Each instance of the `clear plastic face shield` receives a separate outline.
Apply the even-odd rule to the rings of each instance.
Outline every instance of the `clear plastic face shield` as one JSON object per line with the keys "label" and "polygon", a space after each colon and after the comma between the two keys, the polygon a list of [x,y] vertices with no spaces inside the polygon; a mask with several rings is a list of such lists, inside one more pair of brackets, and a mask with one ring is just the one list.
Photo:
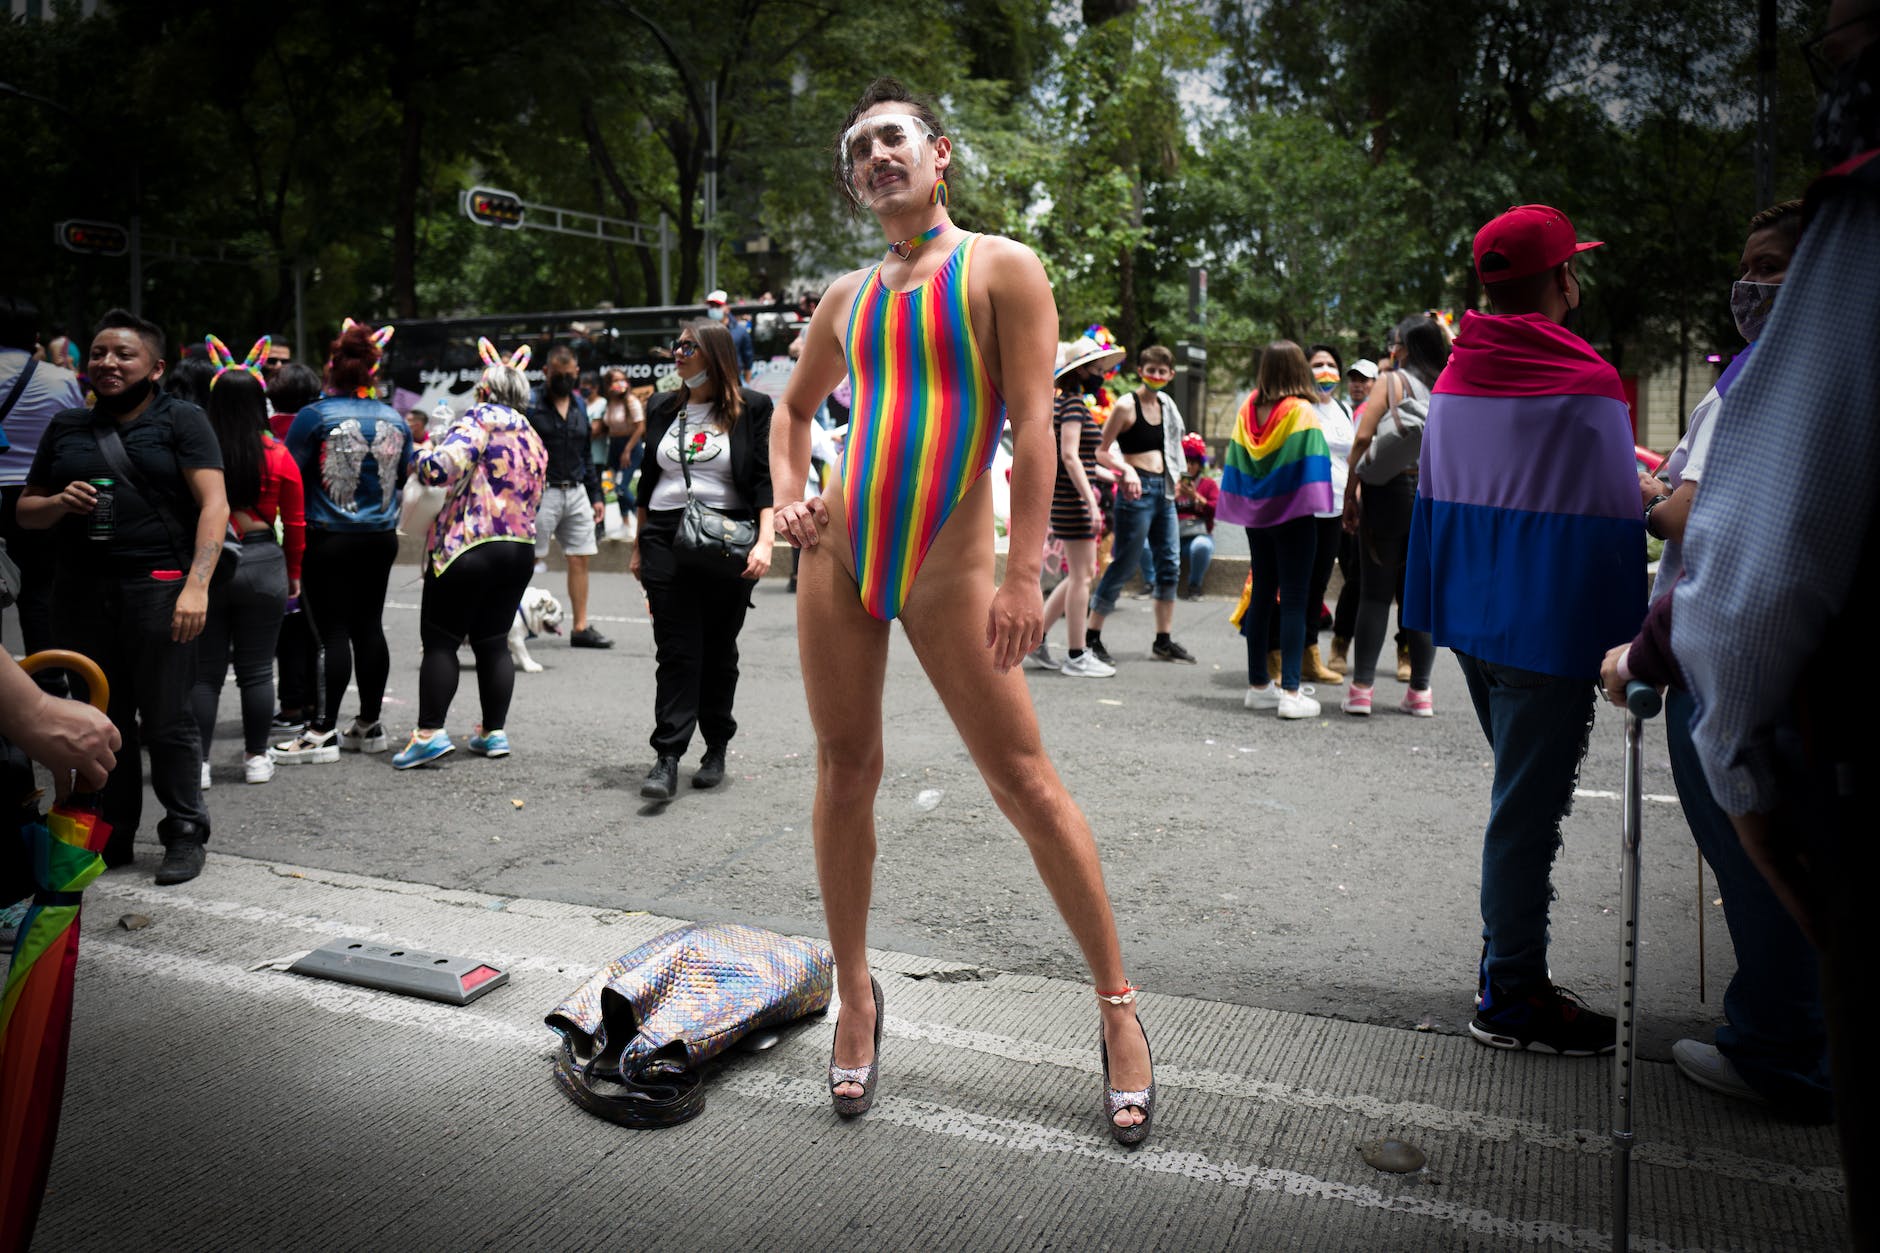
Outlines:
{"label": "clear plastic face shield", "polygon": [[922,120],[910,114],[879,114],[864,118],[844,132],[839,145],[841,178],[844,186],[858,205],[867,209],[879,198],[905,187],[923,163],[935,137]]}

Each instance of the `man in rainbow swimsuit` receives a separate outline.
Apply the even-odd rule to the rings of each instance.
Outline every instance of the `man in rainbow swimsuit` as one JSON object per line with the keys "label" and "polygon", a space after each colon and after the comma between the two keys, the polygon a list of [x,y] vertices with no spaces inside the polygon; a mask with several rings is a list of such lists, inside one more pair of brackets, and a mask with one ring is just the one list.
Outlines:
{"label": "man in rainbow swimsuit", "polygon": [[[1002,811],[1017,826],[1092,972],[1100,1001],[1107,1124],[1116,1140],[1134,1145],[1148,1136],[1155,1098],[1148,1043],[1136,1016],[1092,833],[1043,747],[1020,662],[1042,639],[1040,564],[1057,458],[1050,415],[1058,317],[1043,266],[1029,249],[1009,239],[969,235],[947,217],[945,182],[953,150],[936,115],[897,81],[871,83],[845,124],[837,156],[837,178],[854,203],[874,213],[890,243],[880,263],[834,282],[805,332],[801,357],[774,417],[771,463],[778,535],[801,550],[797,604],[801,665],[817,747],[814,847],[842,1006],[830,1066],[830,1091],[838,1114],[860,1114],[872,1103],[879,1074],[881,992],[867,969],[866,932],[875,850],[874,803],[883,768],[882,703],[890,624],[897,617]],[[846,374],[853,385],[852,416],[839,488],[804,502],[813,413]],[[1006,579],[996,586],[989,467],[1007,420],[1013,435],[1012,508]]]}

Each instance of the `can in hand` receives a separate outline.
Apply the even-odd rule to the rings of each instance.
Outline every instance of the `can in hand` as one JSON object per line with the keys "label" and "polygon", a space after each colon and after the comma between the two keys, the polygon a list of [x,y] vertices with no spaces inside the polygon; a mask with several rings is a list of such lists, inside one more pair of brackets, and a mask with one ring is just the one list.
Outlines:
{"label": "can in hand", "polygon": [[96,492],[94,507],[87,519],[87,536],[92,542],[108,542],[113,538],[115,527],[115,480],[107,477],[89,479]]}

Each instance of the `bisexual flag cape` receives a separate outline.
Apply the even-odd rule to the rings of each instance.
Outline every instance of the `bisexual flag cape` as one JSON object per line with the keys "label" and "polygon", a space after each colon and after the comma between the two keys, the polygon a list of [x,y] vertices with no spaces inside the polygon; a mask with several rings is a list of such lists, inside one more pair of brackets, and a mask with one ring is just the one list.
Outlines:
{"label": "bisexual flag cape", "polygon": [[1488,316],[1466,313],[1448,365],[1434,389],[1423,439],[1403,604],[1404,625],[1432,632],[1436,642],[1486,661],[1563,677],[1596,679],[1606,649],[1632,639],[1646,610],[1645,538],[1629,412],[1617,372],[1579,337],[1538,315]]}
{"label": "bisexual flag cape", "polygon": [[1268,416],[1264,428],[1255,425],[1257,392],[1249,395],[1241,404],[1233,437],[1225,451],[1216,520],[1245,527],[1270,527],[1297,517],[1330,512],[1333,506],[1329,445],[1316,407],[1295,397],[1284,398]]}

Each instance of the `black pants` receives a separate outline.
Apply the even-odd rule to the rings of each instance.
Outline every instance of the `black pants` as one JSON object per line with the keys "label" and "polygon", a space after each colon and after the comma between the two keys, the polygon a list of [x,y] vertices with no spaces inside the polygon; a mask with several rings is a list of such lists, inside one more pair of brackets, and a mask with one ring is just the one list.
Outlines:
{"label": "black pants", "polygon": [[[52,607],[55,560],[51,531],[24,529],[17,524],[17,504],[24,491],[22,486],[0,487],[0,540],[4,541],[8,555],[19,569],[21,586],[16,606],[20,622],[22,640],[26,653],[31,654],[54,646]],[[37,680],[42,688],[56,695],[64,695],[66,689],[63,671],[43,671]]]}
{"label": "black pants", "polygon": [[320,707],[319,677],[320,647],[308,614],[301,612],[297,602],[283,618],[277,640],[275,654],[279,669],[278,696],[280,708],[289,714],[300,715],[307,721]]}
{"label": "black pants", "polygon": [[673,567],[670,546],[679,511],[650,514],[641,535],[643,576],[652,614],[657,663],[655,712],[656,727],[649,741],[657,756],[683,756],[697,728],[709,748],[724,749],[737,730],[733,707],[739,672],[738,638],[749,606],[753,581],[694,573]]}
{"label": "black pants", "polygon": [[429,730],[442,729],[459,682],[458,649],[468,641],[475,659],[481,708],[481,726],[487,732],[505,728],[514,686],[514,664],[507,647],[507,636],[533,571],[533,544],[491,540],[460,553],[440,576],[426,559],[420,621],[423,654],[420,668],[418,727]]}
{"label": "black pants", "polygon": [[1360,599],[1361,579],[1361,561],[1357,535],[1343,531],[1341,523],[1336,552],[1336,560],[1343,577],[1340,594],[1334,609],[1333,633],[1336,638],[1350,641],[1354,635]]}
{"label": "black pants", "polygon": [[[1315,552],[1317,520],[1307,515],[1268,527],[1245,527],[1250,553],[1252,583],[1250,605],[1242,620],[1242,634],[1247,638],[1249,684],[1264,686],[1267,678],[1266,653],[1274,648],[1281,652],[1281,687],[1292,692],[1299,688],[1306,635],[1306,600]],[[1278,594],[1279,628],[1277,635],[1269,631],[1269,617],[1254,608],[1271,603]]]}
{"label": "black pants", "polygon": [[178,835],[206,840],[210,826],[200,787],[201,748],[189,698],[197,669],[197,643],[178,644],[171,640],[171,618],[182,582],[154,580],[147,570],[122,569],[106,574],[61,571],[54,588],[54,627],[59,646],[82,652],[100,666],[110,686],[108,714],[123,740],[102,795],[102,814],[114,826],[104,854],[108,865],[127,864],[141,817],[143,789],[142,747],[150,753],[152,786],[166,813],[156,832],[166,844]]}
{"label": "black pants", "polygon": [[[1321,612],[1332,571],[1338,555],[1338,541],[1342,533],[1341,518],[1315,518],[1313,522],[1315,545],[1305,600],[1306,644],[1316,644]],[[1276,601],[1269,617],[1268,641],[1277,641],[1281,635],[1280,606]]]}
{"label": "black pants", "polygon": [[269,530],[244,537],[242,559],[234,576],[212,592],[207,622],[198,642],[198,671],[192,694],[192,707],[205,761],[210,754],[221,692],[232,658],[237,680],[245,757],[258,756],[266,751],[274,701],[273,657],[287,594],[285,555]]}
{"label": "black pants", "polygon": [[[1359,611],[1349,673],[1352,681],[1362,686],[1372,686],[1389,622],[1390,607],[1394,597],[1401,602],[1401,589],[1406,565],[1416,489],[1416,477],[1408,472],[1382,484],[1362,487],[1363,515],[1359,538],[1363,563]],[[1428,632],[1403,630],[1400,635],[1408,647],[1412,670],[1411,688],[1427,691],[1436,655],[1432,638]]]}
{"label": "black pants", "polygon": [[312,615],[314,629],[325,651],[324,700],[312,727],[323,732],[336,728],[340,704],[357,666],[360,722],[368,726],[379,721],[391,661],[382,621],[390,571],[399,550],[396,531],[346,532],[308,529],[303,566],[302,609]]}

